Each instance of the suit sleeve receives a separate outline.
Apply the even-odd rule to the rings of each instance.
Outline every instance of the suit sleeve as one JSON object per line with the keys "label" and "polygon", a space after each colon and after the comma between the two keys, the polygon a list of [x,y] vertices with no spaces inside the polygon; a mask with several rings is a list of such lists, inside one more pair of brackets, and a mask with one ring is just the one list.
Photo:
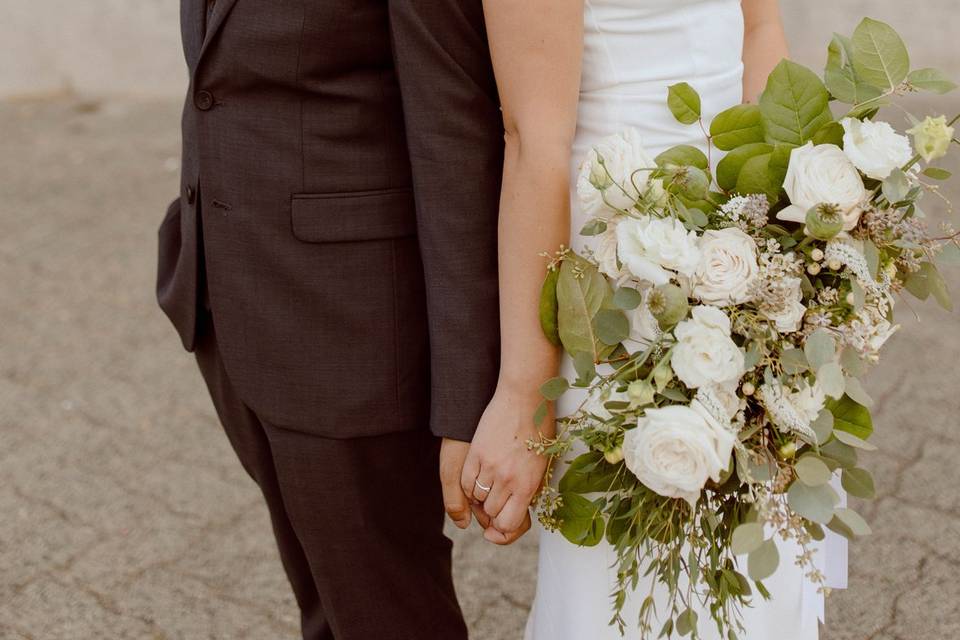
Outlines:
{"label": "suit sleeve", "polygon": [[401,92],[417,210],[419,239],[426,283],[431,352],[431,429],[437,436],[470,441],[495,387],[499,364],[499,331],[497,265],[497,216],[503,156],[503,129],[484,25],[481,0],[390,0],[390,15],[395,63]]}

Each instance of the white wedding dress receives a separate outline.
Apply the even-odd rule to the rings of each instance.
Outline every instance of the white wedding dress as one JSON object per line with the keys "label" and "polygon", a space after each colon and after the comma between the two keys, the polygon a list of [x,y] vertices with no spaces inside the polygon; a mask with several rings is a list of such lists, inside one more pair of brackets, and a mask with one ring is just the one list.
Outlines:
{"label": "white wedding dress", "polygon": [[[674,145],[691,144],[706,151],[705,137],[698,126],[683,126],[673,118],[666,103],[668,85],[688,81],[701,95],[705,120],[742,100],[742,75],[743,17],[739,0],[585,0],[585,42],[579,112],[572,173],[574,186],[581,161],[599,140],[633,126],[639,132],[647,149],[653,156]],[[616,554],[606,542],[591,548],[576,547],[557,533],[541,531],[537,593],[525,634],[525,640],[619,640],[619,630],[608,624],[612,615],[610,595],[616,586]],[[752,607],[743,611],[746,632],[740,640],[816,640],[824,600],[794,564],[797,548],[791,543],[780,544],[781,569],[764,583],[774,597],[768,602],[755,597]],[[831,549],[820,549],[817,563],[840,566],[828,574],[833,586],[845,586],[845,548],[834,541]],[[574,192],[571,246],[581,251],[589,240],[578,233],[588,219],[578,208]],[[642,578],[637,596],[628,600],[623,619],[635,625],[641,600],[649,591],[649,578]],[[699,631],[701,640],[721,640],[707,609],[699,612]],[[559,402],[558,415],[569,413],[584,399],[580,392],[568,392]],[[571,363],[566,361],[564,375],[575,378]],[[627,638],[639,638],[637,629],[628,627]],[[821,557],[839,554],[837,563]],[[654,634],[658,633],[663,621],[654,624]]]}

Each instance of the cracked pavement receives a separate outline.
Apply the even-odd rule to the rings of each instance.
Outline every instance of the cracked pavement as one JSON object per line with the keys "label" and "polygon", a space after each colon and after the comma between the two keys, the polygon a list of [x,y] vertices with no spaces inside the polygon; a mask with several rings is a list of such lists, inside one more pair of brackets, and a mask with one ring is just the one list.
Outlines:
{"label": "cracked pavement", "polygon": [[[90,101],[67,97],[46,101],[0,103],[0,301],[0,638],[6,640],[295,639],[298,617],[274,550],[266,513],[254,484],[244,475],[218,425],[196,368],[153,302],[155,230],[177,186],[178,108],[176,102]],[[960,638],[960,491],[960,433],[957,416],[960,411],[960,318],[923,304],[919,324],[904,305],[899,316],[905,326],[886,352],[887,369],[874,372],[866,385],[878,402],[875,411],[879,452],[868,459],[878,481],[878,500],[859,506],[876,535],[851,547],[851,588],[829,598],[824,640],[939,640]],[[505,551],[484,543],[475,531],[454,532],[457,585],[474,639],[519,640],[532,592],[537,553],[533,536]],[[947,277],[960,292],[960,272]]]}

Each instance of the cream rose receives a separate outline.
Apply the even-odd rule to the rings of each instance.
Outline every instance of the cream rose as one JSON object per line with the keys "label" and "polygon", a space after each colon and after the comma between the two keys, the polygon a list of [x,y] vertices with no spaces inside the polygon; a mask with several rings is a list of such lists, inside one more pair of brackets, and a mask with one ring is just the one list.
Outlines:
{"label": "cream rose", "polygon": [[914,138],[918,153],[929,163],[946,155],[955,132],[954,127],[948,125],[945,116],[933,117],[929,116],[923,121],[918,123],[908,131]]}
{"label": "cream rose", "polygon": [[646,188],[651,170],[657,164],[644,148],[639,133],[633,128],[624,132],[603,139],[590,151],[580,170],[577,182],[577,191],[583,210],[588,216],[606,218],[618,210],[630,210]]}
{"label": "cream rose", "polygon": [[862,212],[861,206],[869,195],[858,170],[840,148],[830,144],[815,145],[811,142],[792,150],[785,181],[783,186],[792,204],[778,213],[777,218],[781,220],[804,223],[808,209],[820,204],[833,204],[839,208],[844,220],[844,230],[849,231],[856,226]]}
{"label": "cream rose", "polygon": [[616,231],[616,227],[623,216],[610,217],[606,222],[608,228],[596,238],[593,249],[593,257],[597,262],[601,273],[615,280],[619,280],[624,275],[624,271],[618,263],[617,255],[618,243]]}
{"label": "cream rose", "polygon": [[913,153],[909,139],[899,134],[886,122],[861,121],[855,118],[845,118],[841,123],[845,132],[843,138],[845,154],[856,167],[869,177],[878,180],[884,180],[896,169],[904,166],[911,160]]}
{"label": "cream rose", "polygon": [[743,353],[730,337],[730,320],[723,311],[715,307],[702,305],[693,308],[691,318],[680,323],[673,331],[677,341],[672,355],[671,364],[678,378],[689,388],[698,388],[706,386],[730,384],[739,380],[744,372],[745,361]]}
{"label": "cream rose", "polygon": [[698,401],[694,400],[689,407],[677,405],[647,410],[639,420],[636,428],[626,431],[624,437],[623,450],[626,467],[647,487],[662,496],[685,499],[691,506],[695,506],[708,480],[719,481],[724,471],[728,468],[736,436],[730,428],[717,421]]}
{"label": "cream rose", "polygon": [[751,237],[737,228],[732,227],[719,230],[709,230],[704,232],[699,245],[701,259],[693,278],[693,296],[706,303],[723,306],[734,304],[741,304],[750,300],[750,288],[758,276],[759,272],[756,243]]}
{"label": "cream rose", "polygon": [[619,222],[616,228],[618,244],[618,256],[623,264],[638,280],[658,285],[668,283],[673,272],[689,277],[693,275],[700,260],[697,234],[687,230],[680,221],[673,217],[659,218],[647,215],[640,218],[629,218]]}

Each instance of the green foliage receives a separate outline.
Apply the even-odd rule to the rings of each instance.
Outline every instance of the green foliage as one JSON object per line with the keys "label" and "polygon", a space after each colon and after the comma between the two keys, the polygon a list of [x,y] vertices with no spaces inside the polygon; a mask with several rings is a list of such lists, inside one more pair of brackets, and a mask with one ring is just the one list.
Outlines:
{"label": "green foliage", "polygon": [[555,377],[548,380],[541,385],[540,390],[541,395],[546,399],[551,401],[555,401],[567,391],[569,387],[568,381],[562,377]]}
{"label": "green foliage", "polygon": [[552,269],[547,272],[541,291],[539,307],[539,317],[542,330],[547,339],[555,346],[560,346],[561,342],[558,330],[558,313],[557,284],[560,273],[558,269]]}
{"label": "green foliage", "polygon": [[890,25],[870,18],[865,18],[857,27],[852,37],[853,53],[853,65],[858,76],[868,83],[887,91],[896,89],[908,76],[910,69],[910,58],[904,42]]}
{"label": "green foliage", "polygon": [[939,70],[931,68],[912,70],[907,77],[907,82],[916,89],[923,90],[942,95],[953,91],[959,86]]}
{"label": "green foliage", "polygon": [[794,146],[801,146],[812,140],[815,133],[834,118],[829,109],[829,93],[820,78],[812,71],[792,61],[784,60],[775,69],[770,76],[765,90],[760,99],[760,107],[766,142],[773,144],[779,143]]}
{"label": "green foliage", "polygon": [[632,310],[637,308],[642,302],[642,295],[635,289],[631,287],[620,287],[615,292],[613,298],[613,303],[617,308],[625,310]]}
{"label": "green foliage", "polygon": [[706,155],[698,148],[691,145],[679,145],[670,148],[658,155],[655,159],[657,166],[661,168],[665,168],[669,165],[684,166],[691,166],[705,171],[709,171],[709,161]]}
{"label": "green foliage", "polygon": [[579,494],[606,492],[610,490],[620,470],[622,470],[622,465],[612,465],[608,463],[601,452],[592,451],[579,456],[572,461],[560,481],[558,489],[562,494],[571,492]]}
{"label": "green foliage", "polygon": [[828,483],[817,486],[809,486],[802,482],[794,482],[788,491],[788,503],[791,509],[799,515],[819,524],[828,524],[833,517],[833,510],[839,499],[836,493]]}
{"label": "green foliage", "polygon": [[608,282],[593,264],[579,257],[572,257],[562,261],[556,288],[558,311],[558,334],[563,346],[568,352],[588,354],[593,362],[598,362],[600,347],[593,321],[608,294],[612,295]]}
{"label": "green foliage", "polygon": [[812,454],[807,454],[799,459],[795,466],[795,471],[800,481],[806,485],[812,487],[823,485],[828,483],[832,476],[832,472],[828,466],[818,457]]}
{"label": "green foliage", "polygon": [[764,580],[774,574],[779,565],[779,552],[775,542],[772,540],[766,540],[759,547],[749,554],[748,559],[748,573],[751,579],[758,581]]}
{"label": "green foliage", "polygon": [[854,47],[852,41],[846,37],[836,33],[828,49],[828,57],[825,72],[825,79],[826,85],[833,97],[842,102],[853,105],[864,103],[878,98],[883,93],[880,89],[862,80],[857,73],[851,61],[854,55]]}
{"label": "green foliage", "polygon": [[568,541],[579,546],[591,547],[596,545],[603,539],[605,526],[601,514],[603,499],[591,501],[576,493],[560,493],[562,503],[554,515],[561,521],[560,532]]}
{"label": "green foliage", "polygon": [[701,118],[701,99],[699,95],[688,83],[682,82],[669,87],[668,94],[668,105],[675,118],[680,122],[688,125],[696,123]]}
{"label": "green foliage", "polygon": [[710,127],[710,134],[714,145],[719,149],[726,151],[730,151],[748,144],[762,143],[765,139],[762,121],[762,114],[759,106],[747,104],[743,105],[737,105],[719,113],[713,120]]}
{"label": "green foliage", "polygon": [[843,469],[841,477],[841,483],[844,489],[852,496],[864,499],[872,499],[876,497],[876,492],[873,478],[869,471],[861,468],[853,468],[851,469]]}
{"label": "green foliage", "polygon": [[596,315],[596,333],[601,342],[610,346],[614,346],[626,339],[629,335],[630,328],[628,319],[621,309],[600,309]]}
{"label": "green foliage", "polygon": [[774,146],[767,143],[759,142],[738,147],[729,152],[717,165],[717,182],[721,188],[730,191],[735,189],[741,172],[746,162],[752,158],[760,156],[768,156],[773,153]]}
{"label": "green foliage", "polygon": [[838,400],[832,400],[828,402],[827,407],[834,416],[834,430],[845,431],[863,440],[869,439],[873,432],[873,424],[869,409],[858,403],[848,396],[844,396]]}

